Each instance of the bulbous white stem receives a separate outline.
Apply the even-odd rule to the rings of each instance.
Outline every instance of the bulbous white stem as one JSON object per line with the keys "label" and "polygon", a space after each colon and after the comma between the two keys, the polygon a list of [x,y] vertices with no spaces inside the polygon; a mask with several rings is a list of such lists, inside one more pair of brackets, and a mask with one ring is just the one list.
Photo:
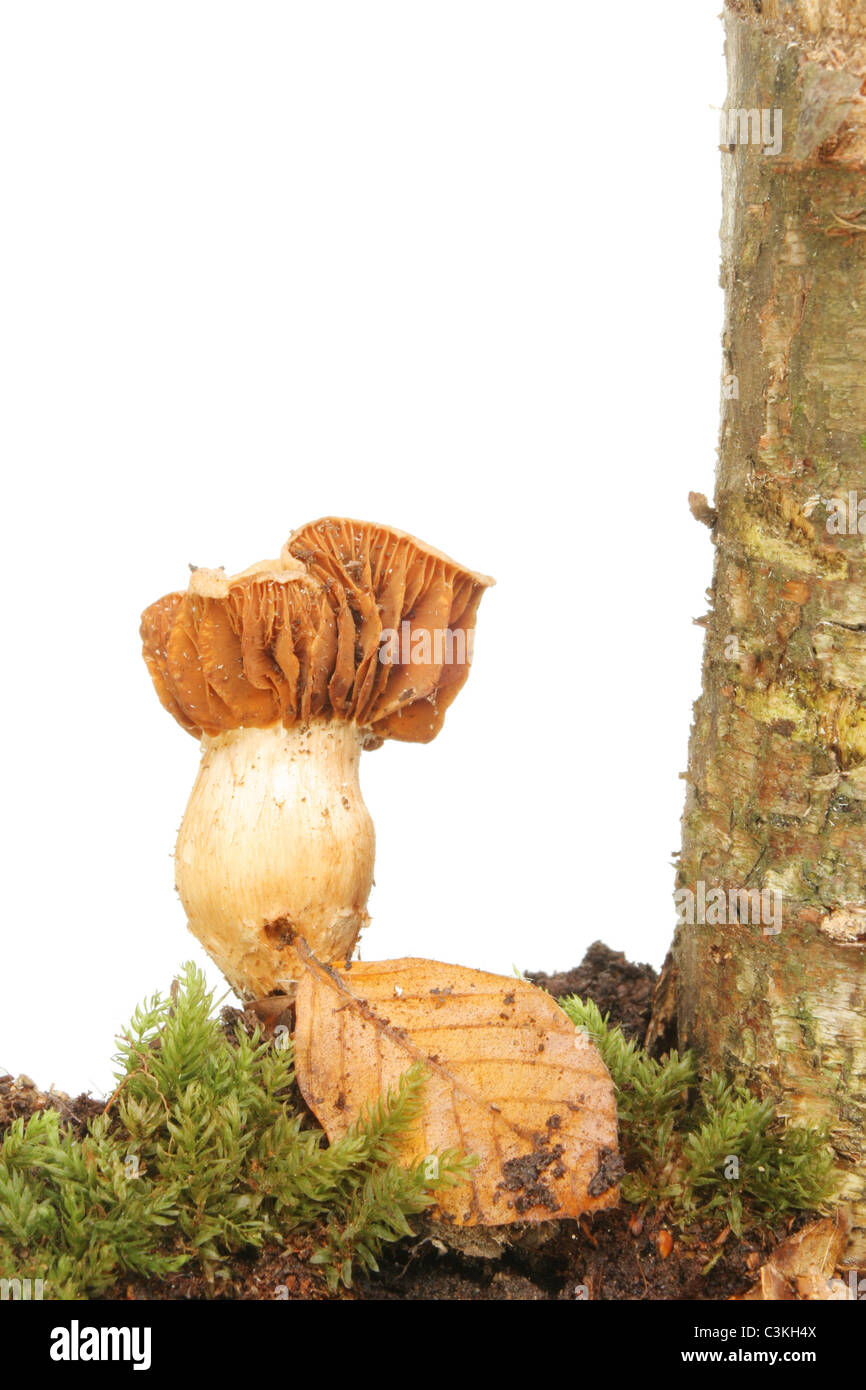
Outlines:
{"label": "bulbous white stem", "polygon": [[366,903],[372,883],[375,843],[373,824],[362,798],[358,777],[362,735],[355,725],[335,720],[292,727],[245,728],[202,739],[202,761],[178,837],[176,849],[176,885],[193,932],[242,998],[258,998],[278,990],[291,994],[301,968],[291,943],[294,932],[300,932],[315,955],[324,961],[346,960],[367,920]]}

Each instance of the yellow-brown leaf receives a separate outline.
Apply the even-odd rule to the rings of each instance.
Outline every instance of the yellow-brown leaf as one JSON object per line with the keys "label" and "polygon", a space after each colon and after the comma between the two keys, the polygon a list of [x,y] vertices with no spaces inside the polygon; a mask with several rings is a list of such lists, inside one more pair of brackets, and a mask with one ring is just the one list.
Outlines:
{"label": "yellow-brown leaf", "polygon": [[848,1211],[840,1206],[830,1217],[817,1220],[802,1228],[775,1249],[760,1270],[760,1281],[742,1297],[742,1301],[836,1301],[855,1297],[844,1281],[833,1277],[844,1250],[850,1223]]}
{"label": "yellow-brown leaf", "polygon": [[439,1210],[459,1225],[499,1224],[569,1217],[615,1203],[622,1165],[617,1153],[616,1108],[612,1081],[593,1042],[573,1026],[552,998],[527,982],[447,964],[413,959],[353,964],[349,970],[323,965],[306,952],[307,968],[298,988],[295,1051],[298,1082],[305,1098],[332,1141],[344,1135],[361,1110],[401,1076],[413,1062],[422,1062],[428,1072],[421,1117],[407,1138],[403,1156],[407,1162],[452,1147],[479,1159],[469,1182],[439,1194]]}

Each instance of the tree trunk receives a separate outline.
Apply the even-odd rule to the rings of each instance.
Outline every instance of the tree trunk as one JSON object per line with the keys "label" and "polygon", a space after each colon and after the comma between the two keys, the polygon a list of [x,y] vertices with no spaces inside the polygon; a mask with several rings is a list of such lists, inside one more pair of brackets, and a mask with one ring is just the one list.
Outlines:
{"label": "tree trunk", "polygon": [[[680,1042],[695,1046],[706,1064],[723,1067],[777,1102],[781,1114],[805,1124],[827,1119],[838,1158],[841,1197],[852,1204],[854,1226],[846,1260],[866,1266],[866,126],[866,0],[729,0],[726,18],[729,85],[723,154],[723,283],[726,293],[721,437],[715,508],[701,507],[717,547],[700,698],[695,707],[677,883],[679,918],[668,975],[675,996]],[[764,111],[764,127],[755,145],[755,116]]]}

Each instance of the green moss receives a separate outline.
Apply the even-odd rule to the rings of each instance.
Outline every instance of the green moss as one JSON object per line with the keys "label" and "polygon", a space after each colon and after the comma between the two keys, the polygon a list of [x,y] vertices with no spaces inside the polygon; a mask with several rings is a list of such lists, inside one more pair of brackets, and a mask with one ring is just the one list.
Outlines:
{"label": "green moss", "polygon": [[238,1028],[226,1037],[200,972],[187,964],[173,998],[156,997],[137,1010],[120,1046],[118,1086],[107,1113],[90,1122],[81,1140],[64,1129],[56,1112],[48,1110],[11,1124],[0,1146],[0,1278],[43,1279],[47,1299],[82,1299],[99,1295],[123,1273],[157,1278],[187,1266],[202,1271],[212,1283],[225,1275],[231,1253],[289,1241],[295,1232],[311,1232],[319,1247],[312,1257],[332,1289],[351,1282],[353,1269],[374,1269],[382,1245],[412,1233],[407,1218],[433,1204],[435,1191],[465,1179],[471,1162],[450,1150],[438,1155],[438,1165],[401,1166],[399,1144],[417,1116],[425,1079],[423,1068],[414,1067],[336,1143],[331,1146],[296,1101],[291,1051]]}
{"label": "green moss", "polygon": [[786,1124],[775,1116],[771,1102],[758,1100],[743,1087],[714,1071],[701,1079],[692,1052],[679,1056],[675,1050],[658,1062],[624,1036],[619,1028],[611,1028],[594,1003],[573,996],[560,1002],[571,1021],[586,1031],[599,1048],[617,1089],[621,1151],[627,1168],[620,1188],[625,1201],[663,1210],[667,1218],[684,1226],[699,1218],[719,1218],[740,1235],[746,1229],[772,1225],[782,1216],[793,1211],[822,1211],[833,1189],[833,1157],[823,1130]]}

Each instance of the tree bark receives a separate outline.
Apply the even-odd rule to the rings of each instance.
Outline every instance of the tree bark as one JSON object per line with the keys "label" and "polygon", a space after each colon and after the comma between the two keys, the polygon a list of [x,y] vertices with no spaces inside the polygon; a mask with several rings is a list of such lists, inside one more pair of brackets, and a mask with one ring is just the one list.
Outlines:
{"label": "tree bark", "polygon": [[[724,889],[726,908],[706,912],[706,923],[678,924],[665,984],[675,997],[680,1043],[696,1046],[704,1063],[739,1075],[796,1123],[828,1122],[838,1159],[839,1197],[851,1204],[854,1221],[847,1262],[866,1267],[866,139],[866,0],[729,0],[726,16],[729,86],[726,111],[781,112],[781,151],[741,141],[744,126],[722,144],[723,184],[724,387],[715,504],[703,513],[717,546],[700,698],[695,706],[677,887],[709,903],[712,889]],[[779,895],[760,921],[739,889]],[[772,912],[779,901],[781,930],[775,935]],[[663,1028],[664,988],[654,1032]]]}

